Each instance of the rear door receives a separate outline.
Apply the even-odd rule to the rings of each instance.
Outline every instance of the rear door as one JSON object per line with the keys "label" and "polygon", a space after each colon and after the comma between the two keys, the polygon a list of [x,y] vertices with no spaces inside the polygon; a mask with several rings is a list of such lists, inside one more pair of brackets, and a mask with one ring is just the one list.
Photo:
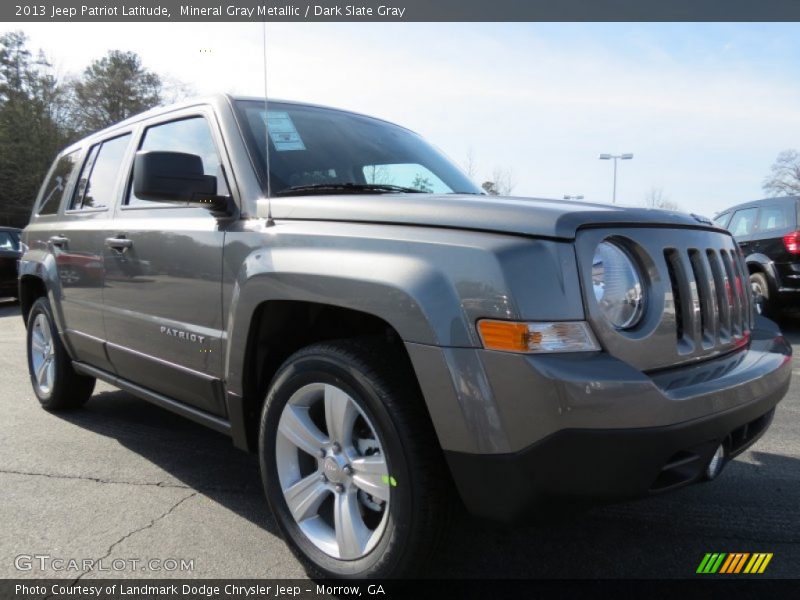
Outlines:
{"label": "rear door", "polygon": [[[143,387],[217,415],[225,415],[221,383],[223,366],[222,275],[222,253],[226,221],[216,219],[207,209],[137,198],[133,192],[131,172],[122,202],[117,210],[105,255],[108,268],[104,301],[108,340],[107,351],[119,375]],[[206,108],[195,108],[152,119],[143,123],[136,150],[184,152],[202,156],[205,174],[217,177],[217,191],[221,196],[229,193],[223,162],[222,143],[212,111]]]}
{"label": "rear door", "polygon": [[760,209],[757,228],[758,232],[754,239],[752,251],[764,254],[776,263],[784,263],[793,258],[786,250],[783,240],[783,236],[795,231],[795,206],[793,202],[779,202],[781,203],[764,204]]}
{"label": "rear door", "polygon": [[48,242],[54,256],[60,284],[60,311],[66,337],[80,360],[104,369],[111,368],[104,349],[106,335],[103,318],[103,301],[105,277],[104,250],[104,239],[122,182],[121,169],[133,137],[131,132],[124,132],[93,144],[85,155],[77,182],[62,215],[54,224]]}

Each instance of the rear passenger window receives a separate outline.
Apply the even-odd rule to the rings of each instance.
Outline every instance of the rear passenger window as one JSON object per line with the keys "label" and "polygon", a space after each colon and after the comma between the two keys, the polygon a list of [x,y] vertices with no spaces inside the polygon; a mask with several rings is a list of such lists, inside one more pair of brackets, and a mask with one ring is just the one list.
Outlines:
{"label": "rear passenger window", "polygon": [[[204,174],[217,177],[217,195],[228,195],[229,193],[222,168],[220,156],[214,142],[211,130],[205,118],[198,116],[169,122],[147,128],[144,134],[139,150],[144,151],[158,151],[179,152],[197,155],[201,157],[204,169]],[[127,204],[133,206],[151,206],[161,204],[166,204],[174,207],[175,203],[160,203],[135,197],[131,184]]]}
{"label": "rear passenger window", "polygon": [[114,202],[114,194],[121,164],[131,139],[131,133],[105,141],[92,147],[82,169],[70,209],[74,210],[106,208]]}
{"label": "rear passenger window", "polygon": [[728,229],[734,237],[748,236],[754,232],[756,218],[758,211],[757,207],[740,210],[735,212]]}
{"label": "rear passenger window", "polygon": [[792,227],[789,216],[789,207],[775,206],[761,207],[759,218],[759,232],[786,230]]}
{"label": "rear passenger window", "polygon": [[57,213],[62,200],[65,196],[68,183],[77,163],[79,151],[74,151],[56,160],[55,167],[43,187],[43,196],[36,214],[43,215],[53,214]]}

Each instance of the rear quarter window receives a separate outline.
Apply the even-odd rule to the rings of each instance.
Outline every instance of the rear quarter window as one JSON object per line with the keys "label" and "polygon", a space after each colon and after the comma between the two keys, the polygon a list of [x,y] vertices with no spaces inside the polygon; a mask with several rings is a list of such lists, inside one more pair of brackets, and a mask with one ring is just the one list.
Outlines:
{"label": "rear quarter window", "polygon": [[67,195],[67,188],[71,177],[76,168],[80,150],[76,150],[56,159],[53,169],[43,185],[42,196],[37,210],[37,214],[42,215],[56,214],[63,200]]}
{"label": "rear quarter window", "polygon": [[19,249],[19,240],[16,235],[10,232],[6,231],[0,231],[0,250],[11,251],[17,252]]}
{"label": "rear quarter window", "polygon": [[785,204],[785,205],[762,206],[760,210],[758,222],[758,227],[759,233],[766,236],[775,235],[793,230],[795,225],[794,220],[794,205]]}

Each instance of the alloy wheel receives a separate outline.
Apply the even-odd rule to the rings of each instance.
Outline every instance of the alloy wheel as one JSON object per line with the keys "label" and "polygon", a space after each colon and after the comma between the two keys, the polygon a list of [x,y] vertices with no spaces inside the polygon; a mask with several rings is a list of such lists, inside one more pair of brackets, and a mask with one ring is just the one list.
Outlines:
{"label": "alloy wheel", "polygon": [[48,317],[43,313],[39,313],[35,318],[30,338],[32,367],[35,383],[40,393],[45,396],[51,393],[55,377],[55,348]]}
{"label": "alloy wheel", "polygon": [[281,489],[290,512],[303,534],[319,549],[330,556],[343,560],[356,560],[368,554],[377,544],[386,528],[391,498],[391,484],[386,457],[375,427],[353,398],[340,388],[331,384],[315,383],[300,388],[289,399],[283,409],[278,426],[275,457]]}
{"label": "alloy wheel", "polygon": [[755,307],[759,315],[764,313],[764,291],[761,285],[758,281],[751,281],[751,288],[754,300]]}

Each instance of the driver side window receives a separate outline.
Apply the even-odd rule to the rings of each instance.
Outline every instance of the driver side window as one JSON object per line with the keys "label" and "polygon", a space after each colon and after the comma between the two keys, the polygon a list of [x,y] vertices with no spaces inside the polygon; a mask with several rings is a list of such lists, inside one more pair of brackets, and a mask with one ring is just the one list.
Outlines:
{"label": "driver side window", "polygon": [[[138,150],[179,152],[197,155],[201,157],[204,169],[204,174],[216,177],[217,181],[217,195],[229,195],[229,190],[225,179],[220,156],[214,142],[211,130],[205,118],[201,116],[195,116],[148,127],[145,131],[140,146]],[[174,207],[176,205],[155,202],[139,198],[133,193],[133,186],[130,186],[127,203],[130,206],[150,206],[163,204]]]}

